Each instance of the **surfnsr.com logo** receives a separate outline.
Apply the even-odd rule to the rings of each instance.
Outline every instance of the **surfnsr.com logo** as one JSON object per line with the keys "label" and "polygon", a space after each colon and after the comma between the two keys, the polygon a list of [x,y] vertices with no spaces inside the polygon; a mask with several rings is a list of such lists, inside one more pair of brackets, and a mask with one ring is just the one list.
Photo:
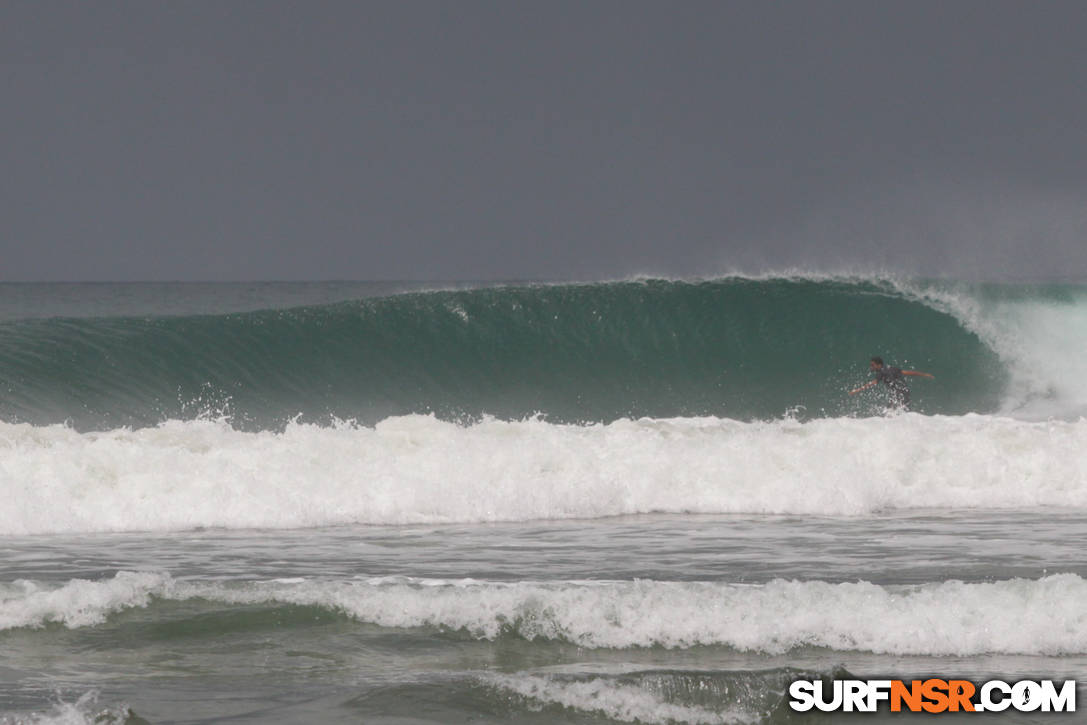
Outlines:
{"label": "surfnsr.com logo", "polygon": [[1010,709],[1022,712],[1074,712],[1076,708],[1076,682],[1072,680],[1057,683],[1051,680],[1023,680],[1012,683],[994,679],[977,685],[967,680],[947,680],[931,678],[907,682],[900,680],[796,680],[789,686],[790,706],[794,711],[805,712],[814,709],[826,712],[874,712],[886,702],[891,712],[1000,712]]}

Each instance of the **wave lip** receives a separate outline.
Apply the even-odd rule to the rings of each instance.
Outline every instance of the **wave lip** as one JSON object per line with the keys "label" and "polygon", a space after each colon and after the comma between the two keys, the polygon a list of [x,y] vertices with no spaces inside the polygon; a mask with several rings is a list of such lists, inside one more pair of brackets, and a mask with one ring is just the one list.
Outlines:
{"label": "wave lip", "polygon": [[71,628],[87,627],[104,623],[110,615],[126,609],[147,607],[154,597],[164,597],[172,579],[167,575],[159,573],[121,571],[111,579],[98,581],[74,579],[59,587],[52,587],[26,580],[17,580],[10,584],[0,584],[0,631],[28,627],[41,627],[49,623],[56,623]]}
{"label": "wave lip", "polygon": [[913,299],[929,308],[947,313],[997,355],[1007,374],[998,411],[1024,419],[1043,420],[1049,418],[1073,419],[1087,416],[1087,287],[1082,284],[1064,284],[972,285],[913,281],[888,278],[887,284],[908,299]]}
{"label": "wave lip", "polygon": [[52,621],[71,628],[98,625],[111,614],[131,608],[152,606],[155,600],[202,600],[229,605],[261,604],[315,606],[350,616],[358,621],[393,628],[433,628],[491,641],[506,636],[567,642],[589,648],[726,646],[738,650],[777,653],[809,647],[899,655],[969,656],[988,653],[1055,655],[1087,653],[1087,581],[1073,573],[981,583],[953,581],[907,586],[881,586],[865,582],[831,584],[818,581],[775,580],[758,586],[712,582],[618,581],[490,582],[392,578],[250,582],[178,581],[165,574],[121,572],[111,579],[94,582],[74,580],[46,591],[42,585],[24,583],[1,593],[0,622],[4,628],[43,626]]}
{"label": "wave lip", "polygon": [[911,414],[890,418],[745,423],[724,419],[622,420],[606,425],[558,425],[539,420],[509,422],[490,420],[465,427],[424,415],[389,419],[372,428],[347,424],[331,428],[293,423],[283,433],[239,431],[220,421],[175,421],[151,429],[82,433],[60,426],[41,428],[0,423],[0,485],[6,504],[0,511],[0,535],[181,530],[200,528],[294,528],[349,524],[459,523],[587,518],[658,512],[849,515],[908,509],[1021,509],[1035,507],[1087,508],[1087,421],[1032,423],[986,416],[934,417]]}
{"label": "wave lip", "polygon": [[[933,295],[885,278],[784,277],[755,279],[732,277],[697,282],[652,280],[588,284],[518,285],[404,294],[333,304],[232,314],[178,317],[17,320],[0,324],[0,420],[49,424],[69,420],[81,430],[140,427],[208,412],[227,411],[239,428],[277,429],[298,414],[306,420],[355,419],[371,424],[388,417],[432,412],[448,420],[492,415],[509,421],[539,412],[558,422],[607,422],[629,417],[727,417],[739,420],[779,418],[791,411],[809,418],[879,411],[884,402],[876,396],[848,397],[845,392],[867,378],[866,362],[872,354],[937,374],[935,380],[916,385],[914,399],[923,412],[946,414],[999,411],[1013,350],[970,313],[971,289]],[[1044,340],[1032,338],[1039,349],[1052,350]]]}

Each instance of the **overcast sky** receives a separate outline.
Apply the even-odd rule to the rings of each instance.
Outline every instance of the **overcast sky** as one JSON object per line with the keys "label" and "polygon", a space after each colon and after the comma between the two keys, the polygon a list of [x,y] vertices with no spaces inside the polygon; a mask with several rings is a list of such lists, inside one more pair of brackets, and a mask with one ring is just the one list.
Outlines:
{"label": "overcast sky", "polygon": [[632,274],[711,275],[730,270],[867,267],[959,276],[1087,275],[1087,2],[571,2],[240,2],[49,2],[7,0],[0,9],[0,280],[136,280],[609,278]]}

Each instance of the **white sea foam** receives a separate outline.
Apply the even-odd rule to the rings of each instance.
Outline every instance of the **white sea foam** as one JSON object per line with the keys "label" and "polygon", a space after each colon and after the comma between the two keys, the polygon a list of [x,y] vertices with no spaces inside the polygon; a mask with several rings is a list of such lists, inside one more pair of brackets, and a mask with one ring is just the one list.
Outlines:
{"label": "white sea foam", "polygon": [[84,694],[73,703],[60,699],[47,711],[24,714],[0,714],[0,725],[121,725],[131,719],[133,713],[127,705],[122,705],[116,708],[106,708],[102,709],[97,706],[99,691],[93,690]]}
{"label": "white sea foam", "polygon": [[81,434],[66,427],[0,423],[0,535],[110,531],[181,530],[199,527],[282,528],[356,523],[377,524],[508,521],[598,517],[649,512],[855,514],[918,508],[1010,509],[1043,506],[1087,509],[1087,422],[1026,422],[989,416],[935,417],[908,414],[890,418],[747,423],[723,419],[623,420],[605,425],[556,425],[537,420],[510,422],[490,420],[466,427],[419,415],[387,419],[375,427],[291,425],[283,432],[245,433],[214,421],[169,422],[156,428]]}
{"label": "white sea foam", "polygon": [[881,586],[865,582],[840,583],[782,580],[756,585],[709,582],[605,581],[504,582],[423,580],[407,578],[237,582],[175,580],[164,574],[121,573],[100,582],[72,581],[54,588],[44,597],[44,585],[24,586],[24,595],[7,589],[0,603],[2,628],[41,626],[52,621],[76,628],[100,623],[110,613],[148,605],[153,597],[178,600],[200,598],[228,605],[281,604],[316,606],[343,613],[363,622],[394,628],[440,628],[487,640],[510,634],[529,639],[560,640],[591,648],[726,646],[741,650],[777,653],[808,646],[903,655],[974,655],[984,653],[1056,655],[1087,652],[1087,581],[1072,573],[983,583],[953,581],[911,586]]}
{"label": "white sea foam", "polygon": [[668,702],[657,694],[634,685],[617,683],[608,678],[594,678],[583,681],[557,680],[546,676],[518,674],[514,675],[487,675],[482,679],[486,684],[520,696],[540,705],[557,705],[577,711],[597,714],[623,722],[658,723],[689,723],[693,725],[727,725],[758,722],[762,719],[755,714],[733,709],[723,712],[713,711],[703,707]]}
{"label": "white sea foam", "polygon": [[74,579],[59,587],[43,585],[32,581],[18,580],[10,584],[0,583],[0,631],[23,627],[38,627],[55,622],[71,628],[102,624],[110,614],[132,607],[146,607],[155,595],[162,596],[173,580],[165,574],[142,572],[119,572],[114,578],[100,581]]}

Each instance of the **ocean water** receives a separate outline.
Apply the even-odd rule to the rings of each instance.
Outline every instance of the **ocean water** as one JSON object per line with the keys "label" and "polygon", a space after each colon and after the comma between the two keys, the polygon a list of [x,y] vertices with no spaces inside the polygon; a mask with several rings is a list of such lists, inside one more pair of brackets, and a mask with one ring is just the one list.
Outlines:
{"label": "ocean water", "polygon": [[[999,284],[811,274],[686,281],[647,279],[588,284],[441,285],[358,283],[0,285],[0,723],[360,722],[375,723],[768,723],[853,721],[848,715],[799,715],[786,705],[786,688],[797,678],[1085,679],[1087,659],[1087,284]],[[913,410],[888,411],[885,389],[845,394],[868,379],[867,359],[874,355],[936,376],[912,379]],[[986,717],[999,722],[1074,722],[1079,715],[1005,713]]]}

